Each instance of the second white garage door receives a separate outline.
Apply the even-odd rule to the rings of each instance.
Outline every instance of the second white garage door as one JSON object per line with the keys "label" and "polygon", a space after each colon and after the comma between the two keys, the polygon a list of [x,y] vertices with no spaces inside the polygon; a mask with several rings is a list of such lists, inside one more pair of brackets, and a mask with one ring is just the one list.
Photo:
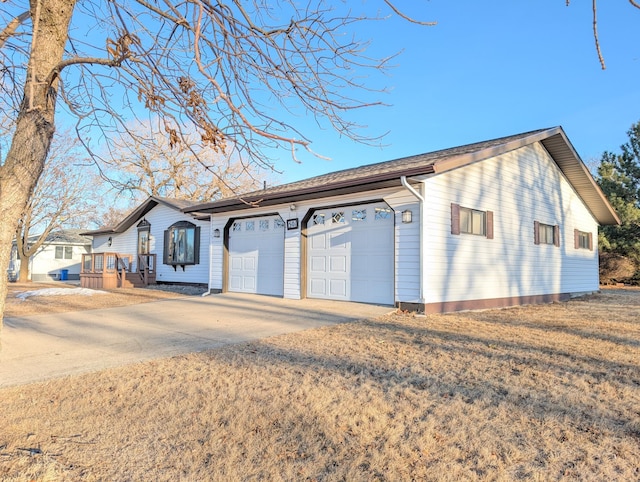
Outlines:
{"label": "second white garage door", "polygon": [[307,231],[308,239],[307,243],[308,257],[307,261],[308,277],[307,293],[308,297],[383,304],[394,304],[394,211],[385,203],[378,203],[318,210],[308,220]]}
{"label": "second white garage door", "polygon": [[284,283],[284,224],[280,216],[269,216],[238,220],[233,223],[229,232],[229,291],[237,292],[282,296]]}

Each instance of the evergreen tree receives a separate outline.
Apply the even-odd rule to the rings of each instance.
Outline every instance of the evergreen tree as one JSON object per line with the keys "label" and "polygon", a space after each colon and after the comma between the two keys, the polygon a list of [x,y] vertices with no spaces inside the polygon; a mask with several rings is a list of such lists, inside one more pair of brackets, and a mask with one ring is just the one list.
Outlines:
{"label": "evergreen tree", "polygon": [[604,253],[610,253],[630,258],[636,264],[636,269],[640,268],[640,122],[633,125],[627,133],[630,140],[621,146],[621,152],[617,154],[609,152],[603,153],[598,170],[598,183],[606,195],[621,219],[621,226],[604,226],[600,234],[600,245]]}

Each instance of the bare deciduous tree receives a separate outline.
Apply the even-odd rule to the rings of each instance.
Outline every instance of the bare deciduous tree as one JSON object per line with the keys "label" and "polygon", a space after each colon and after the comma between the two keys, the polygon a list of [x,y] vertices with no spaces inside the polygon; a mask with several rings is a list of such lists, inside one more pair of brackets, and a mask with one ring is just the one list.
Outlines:
{"label": "bare deciduous tree", "polygon": [[[6,0],[0,3],[0,54],[2,61],[0,89],[16,124],[10,146],[0,170],[0,312],[3,312],[7,286],[5,273],[8,266],[12,234],[43,169],[55,129],[55,114],[60,102],[77,119],[76,132],[92,154],[97,144],[108,144],[114,134],[127,133],[130,122],[146,118],[157,119],[155,129],[168,137],[170,146],[187,145],[185,133],[196,133],[201,143],[220,152],[234,150],[246,161],[270,166],[270,161],[263,155],[265,147],[288,146],[295,157],[296,147],[309,148],[309,140],[281,115],[282,110],[296,111],[326,121],[344,135],[359,141],[367,141],[349,119],[348,111],[376,103],[367,96],[353,98],[370,90],[363,79],[364,73],[386,68],[387,60],[367,58],[364,43],[350,35],[351,25],[368,18],[351,12],[345,2],[314,0],[301,5],[294,0],[283,0],[270,4],[261,0],[188,0],[184,2],[133,0],[89,1],[60,0]],[[391,0],[380,0],[388,6]]]}
{"label": "bare deciduous tree", "polygon": [[[126,194],[132,201],[137,203],[150,196],[156,196],[202,202],[213,200],[236,193],[246,192],[259,186],[258,178],[259,174],[251,164],[247,165],[238,160],[206,147],[198,147],[198,141],[191,136],[187,136],[187,143],[176,146],[172,149],[166,137],[157,134],[152,136],[152,142],[145,142],[144,125],[133,130],[135,137],[124,137],[115,141],[110,160],[105,158],[103,175],[118,194]],[[193,150],[197,152],[197,157],[200,162],[194,162]]]}
{"label": "bare deciduous tree", "polygon": [[91,171],[77,164],[78,159],[77,146],[73,139],[66,136],[56,136],[53,141],[49,158],[23,213],[19,220],[16,232],[16,241],[17,251],[20,262],[19,281],[24,282],[28,281],[30,258],[37,253],[52,232],[67,228],[84,227],[99,202],[96,198],[96,189],[91,187],[96,177],[91,175]]}

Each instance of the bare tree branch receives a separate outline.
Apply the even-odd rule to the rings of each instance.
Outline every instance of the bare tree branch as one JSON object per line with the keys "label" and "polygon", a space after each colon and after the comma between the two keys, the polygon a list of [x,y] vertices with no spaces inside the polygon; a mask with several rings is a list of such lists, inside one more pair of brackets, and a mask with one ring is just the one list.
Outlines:
{"label": "bare tree branch", "polygon": [[596,50],[601,67],[605,71],[606,67],[600,46],[599,41],[597,26],[597,0],[592,0],[593,22],[593,33],[595,44]]}
{"label": "bare tree branch", "polygon": [[406,15],[397,8],[394,3],[389,0],[384,0],[384,3],[388,5],[394,12],[396,14],[402,18],[410,22],[425,26],[433,26],[437,25],[437,22],[426,22],[415,19]]}
{"label": "bare tree branch", "polygon": [[26,21],[30,16],[30,12],[26,11],[16,17],[10,22],[7,25],[1,33],[0,31],[0,49],[3,47],[7,39],[14,35],[18,27]]}

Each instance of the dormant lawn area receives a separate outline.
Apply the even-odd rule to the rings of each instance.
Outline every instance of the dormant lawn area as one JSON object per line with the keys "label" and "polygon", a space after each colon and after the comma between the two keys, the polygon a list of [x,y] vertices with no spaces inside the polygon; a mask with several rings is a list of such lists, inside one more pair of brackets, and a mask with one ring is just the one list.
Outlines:
{"label": "dormant lawn area", "polygon": [[145,363],[83,376],[0,390],[0,481],[110,480],[197,481],[206,480],[393,480],[605,480],[640,481],[640,291],[612,290],[567,303],[481,312],[421,317],[402,315],[329,327],[201,353]]}

